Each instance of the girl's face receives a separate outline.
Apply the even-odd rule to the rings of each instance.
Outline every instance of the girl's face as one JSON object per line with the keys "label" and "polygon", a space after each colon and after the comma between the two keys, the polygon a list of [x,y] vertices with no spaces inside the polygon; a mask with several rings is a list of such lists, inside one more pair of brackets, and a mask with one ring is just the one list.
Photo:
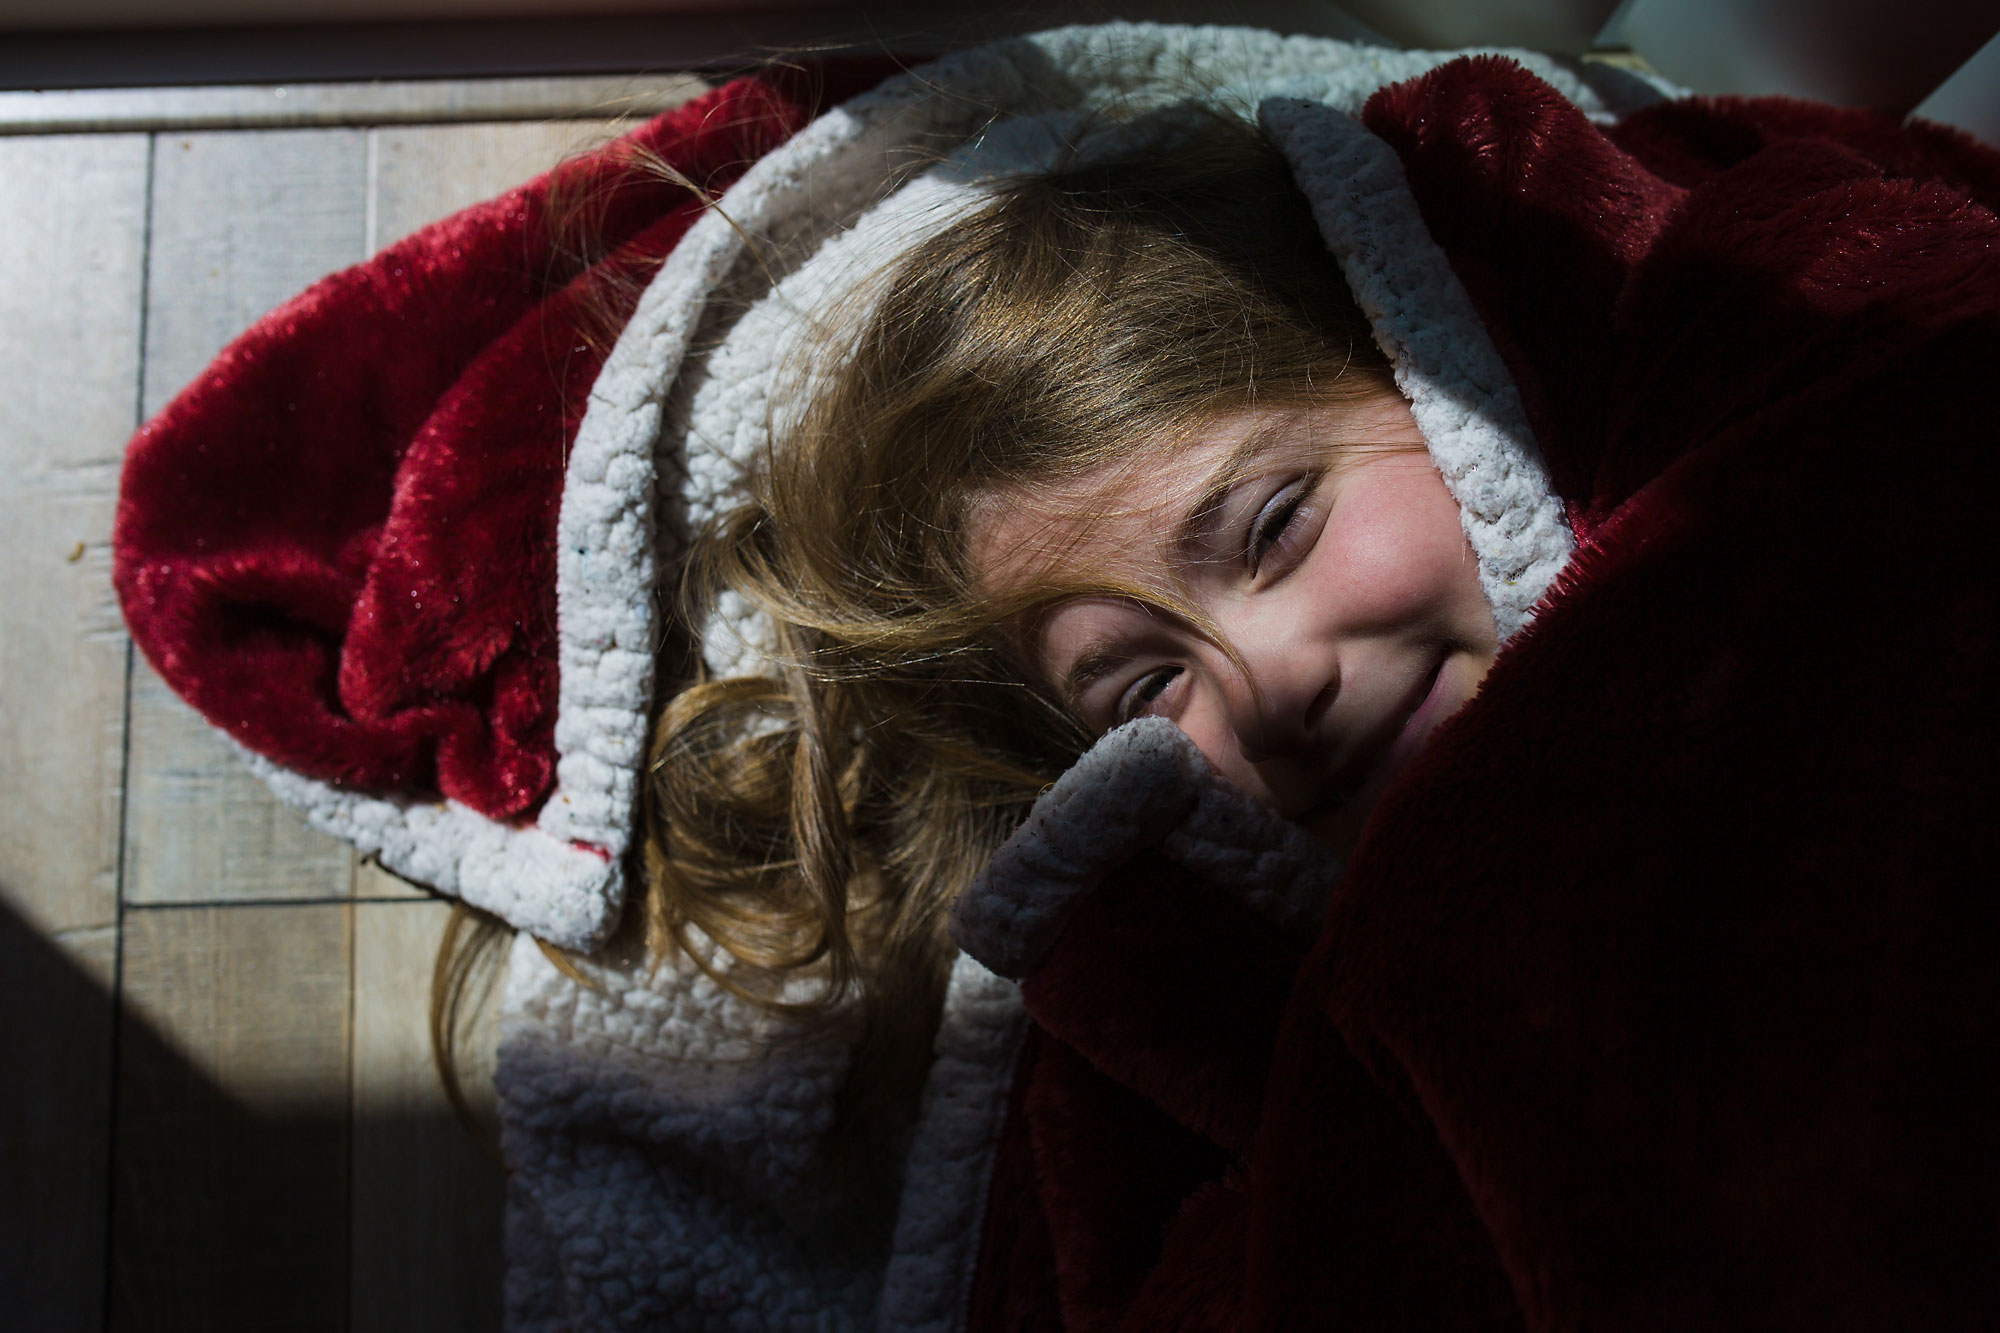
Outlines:
{"label": "girl's face", "polygon": [[1405,400],[1387,392],[1357,407],[1249,410],[1219,419],[1177,454],[1114,465],[1059,488],[990,497],[970,531],[974,567],[987,586],[1010,589],[1054,576],[1134,584],[1195,607],[1214,624],[1241,662],[1180,618],[1115,597],[1081,597],[1056,604],[1021,630],[1029,661],[1091,727],[1101,732],[1139,715],[1168,716],[1186,732],[1221,774],[1281,813],[1347,850],[1380,793],[1441,722],[1471,698],[1497,651],[1498,635],[1455,504],[1431,463]]}

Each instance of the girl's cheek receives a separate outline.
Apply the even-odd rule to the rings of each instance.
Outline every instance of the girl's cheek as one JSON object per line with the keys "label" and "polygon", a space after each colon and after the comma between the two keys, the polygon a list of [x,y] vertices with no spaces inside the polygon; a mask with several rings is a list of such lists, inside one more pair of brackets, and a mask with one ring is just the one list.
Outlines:
{"label": "girl's cheek", "polygon": [[1334,585],[1350,614],[1366,621],[1389,615],[1420,598],[1422,581],[1418,570],[1430,561],[1421,553],[1421,535],[1405,532],[1400,526],[1358,515],[1339,516],[1317,554],[1323,579]]}
{"label": "girl's cheek", "polygon": [[1325,578],[1339,586],[1344,601],[1356,618],[1371,622],[1424,611],[1438,596],[1441,586],[1466,558],[1466,541],[1455,504],[1426,461],[1422,472],[1370,478],[1375,484],[1356,487],[1336,505],[1317,552]]}

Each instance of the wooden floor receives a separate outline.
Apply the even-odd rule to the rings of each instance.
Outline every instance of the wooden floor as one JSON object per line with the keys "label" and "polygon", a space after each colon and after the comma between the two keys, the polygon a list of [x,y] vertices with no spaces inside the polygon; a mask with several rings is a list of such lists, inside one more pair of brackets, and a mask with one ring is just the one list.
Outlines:
{"label": "wooden floor", "polygon": [[[124,442],[235,334],[273,304],[427,221],[520,181],[612,132],[609,119],[462,123],[471,85],[439,85],[380,103],[390,124],[367,125],[368,96],[347,97],[331,125],[286,128],[109,130],[0,136],[0,567],[9,571],[0,605],[0,1323],[9,1329],[473,1330],[498,1327],[500,1172],[458,1127],[435,1085],[426,1026],[430,963],[448,907],[376,870],[278,805],[130,648],[109,585],[109,540]],[[174,125],[170,97],[134,124]],[[522,104],[547,115],[547,86]]]}

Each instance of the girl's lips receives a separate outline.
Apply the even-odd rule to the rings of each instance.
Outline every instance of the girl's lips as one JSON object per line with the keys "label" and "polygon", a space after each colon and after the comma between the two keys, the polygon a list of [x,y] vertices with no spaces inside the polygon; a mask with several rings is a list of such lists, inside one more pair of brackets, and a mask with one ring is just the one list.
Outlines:
{"label": "girl's lips", "polygon": [[1403,700],[1387,713],[1352,756],[1330,776],[1324,795],[1316,804],[1293,818],[1308,823],[1342,808],[1378,779],[1398,771],[1421,749],[1431,730],[1441,721],[1444,672],[1448,657],[1439,657],[1427,672],[1418,677]]}
{"label": "girl's lips", "polygon": [[1384,764],[1391,772],[1400,770],[1426,743],[1432,730],[1443,720],[1447,710],[1444,683],[1448,658],[1440,658],[1430,671],[1417,702],[1407,714],[1385,758]]}

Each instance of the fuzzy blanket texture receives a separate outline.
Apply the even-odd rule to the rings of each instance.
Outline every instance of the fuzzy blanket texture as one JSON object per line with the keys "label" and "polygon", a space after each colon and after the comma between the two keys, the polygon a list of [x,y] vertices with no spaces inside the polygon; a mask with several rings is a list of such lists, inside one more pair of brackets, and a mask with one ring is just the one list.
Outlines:
{"label": "fuzzy blanket texture", "polygon": [[[596,156],[421,233],[273,312],[134,440],[116,532],[117,580],[136,643],[293,803],[402,872],[592,956],[579,986],[522,937],[512,956],[502,1057],[511,1328],[1974,1327],[1995,1304],[1995,921],[1983,883],[1999,746],[1995,584],[1985,552],[2000,347],[2000,160],[1959,134],[1797,103],[1672,100],[1617,73],[1206,29],[1066,29],[951,57],[812,116],[888,71],[856,65],[731,83]],[[1218,782],[1177,731],[1154,723],[1113,734],[1055,789],[965,902],[936,1062],[889,1225],[852,1218],[821,1150],[848,1053],[837,1035],[801,1041],[679,959],[653,971],[615,941],[668,582],[689,523],[729,500],[740,465],[784,418],[804,311],[834,304],[900,250],[979,201],[981,180],[1045,163],[1100,112],[1194,94],[1259,117],[1287,154],[1457,501],[1507,645],[1481,692],[1391,789],[1344,874],[1315,843]],[[754,616],[690,630],[715,666],[756,666]],[[562,201],[599,200],[603,257],[565,265]],[[725,219],[647,168],[648,155],[720,192]]]}

